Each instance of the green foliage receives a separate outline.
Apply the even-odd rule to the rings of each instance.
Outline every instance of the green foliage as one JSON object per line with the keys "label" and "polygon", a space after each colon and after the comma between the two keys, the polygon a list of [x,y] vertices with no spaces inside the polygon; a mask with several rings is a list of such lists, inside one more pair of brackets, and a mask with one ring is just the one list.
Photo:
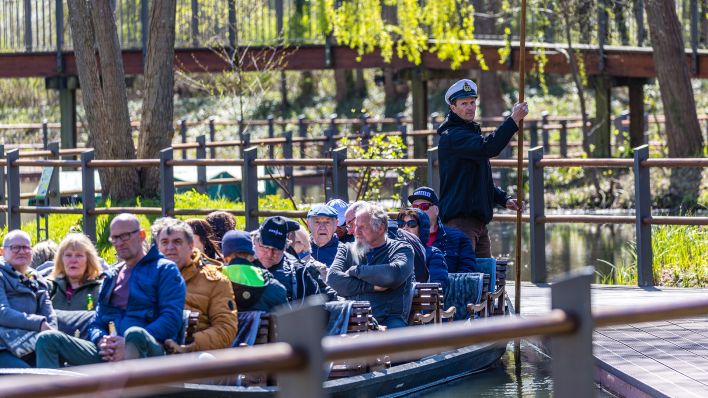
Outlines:
{"label": "green foliage", "polygon": [[[352,169],[358,177],[355,186],[357,191],[356,200],[366,200],[379,201],[384,197],[382,191],[389,171],[397,176],[393,186],[394,200],[400,199],[396,193],[402,186],[407,185],[414,179],[415,167],[360,167]],[[354,140],[344,137],[341,141],[341,145],[348,147],[348,157],[356,159],[403,159],[407,148],[399,136],[373,135],[369,141],[368,148],[363,149],[362,140],[359,136]]]}

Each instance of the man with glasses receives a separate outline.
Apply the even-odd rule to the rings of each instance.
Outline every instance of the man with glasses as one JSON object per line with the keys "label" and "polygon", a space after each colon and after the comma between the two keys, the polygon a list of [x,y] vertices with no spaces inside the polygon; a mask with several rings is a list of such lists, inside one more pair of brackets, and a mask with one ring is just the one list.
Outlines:
{"label": "man with glasses", "polygon": [[469,237],[478,258],[491,257],[491,244],[486,226],[492,219],[494,206],[499,205],[515,211],[522,209],[523,205],[504,191],[494,185],[489,158],[497,157],[507,145],[518,130],[518,124],[528,113],[528,105],[524,102],[515,104],[510,115],[493,133],[483,136],[480,125],[474,121],[477,107],[477,86],[472,80],[462,79],[453,84],[446,92],[445,99],[450,108],[448,115],[437,131],[439,135],[440,199],[441,214],[443,223],[460,229]]}
{"label": "man with glasses", "polygon": [[430,228],[428,241],[422,243],[426,246],[436,247],[443,252],[449,273],[460,273],[473,272],[476,265],[476,259],[475,252],[469,238],[461,231],[452,227],[443,225],[439,218],[439,201],[436,192],[431,188],[423,186],[415,189],[413,193],[409,195],[408,200],[413,208],[419,209],[428,215],[430,222]]}
{"label": "man with glasses", "polygon": [[0,263],[0,368],[30,368],[34,363],[34,354],[33,350],[37,332],[48,330],[55,330],[57,326],[57,318],[48,293],[48,283],[31,268],[32,250],[30,236],[21,230],[12,230],[5,236],[0,253],[3,257]]}
{"label": "man with glasses", "polygon": [[259,229],[251,233],[256,259],[255,263],[269,271],[286,289],[288,301],[304,300],[307,295],[326,294],[330,301],[337,300],[337,293],[323,282],[319,272],[315,267],[299,262],[297,258],[285,252],[291,242],[287,239],[288,233],[298,230],[300,226],[297,222],[282,216],[274,216],[264,220]]}
{"label": "man with glasses", "polygon": [[97,302],[96,313],[88,332],[90,341],[82,340],[54,331],[44,332],[39,335],[36,346],[38,367],[57,368],[63,363],[79,365],[165,355],[163,344],[168,339],[176,340],[182,325],[182,315],[185,302],[185,283],[175,263],[165,258],[154,245],[146,251],[145,241],[146,233],[140,226],[139,220],[132,214],[123,213],[115,217],[110,225],[110,239],[121,262],[110,271],[103,283]]}

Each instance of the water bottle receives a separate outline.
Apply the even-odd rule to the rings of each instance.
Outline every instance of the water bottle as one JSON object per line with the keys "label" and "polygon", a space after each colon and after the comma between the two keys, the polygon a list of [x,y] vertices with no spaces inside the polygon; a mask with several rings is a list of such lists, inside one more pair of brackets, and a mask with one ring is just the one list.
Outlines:
{"label": "water bottle", "polygon": [[86,311],[90,311],[94,310],[94,300],[92,294],[88,294],[87,299]]}

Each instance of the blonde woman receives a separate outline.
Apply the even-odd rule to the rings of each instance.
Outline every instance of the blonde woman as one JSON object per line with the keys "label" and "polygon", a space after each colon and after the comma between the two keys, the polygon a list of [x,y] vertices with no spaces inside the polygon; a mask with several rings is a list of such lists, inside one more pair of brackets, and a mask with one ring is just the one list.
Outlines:
{"label": "blonde woman", "polygon": [[96,250],[88,237],[80,233],[69,233],[61,242],[55,257],[54,269],[48,278],[53,285],[50,295],[54,308],[58,310],[77,311],[95,310],[101,285],[102,268]]}

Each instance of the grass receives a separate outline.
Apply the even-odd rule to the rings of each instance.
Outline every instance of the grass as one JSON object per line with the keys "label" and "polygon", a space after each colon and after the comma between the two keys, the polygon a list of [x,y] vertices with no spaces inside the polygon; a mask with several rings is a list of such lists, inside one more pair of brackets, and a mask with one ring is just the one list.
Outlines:
{"label": "grass", "polygon": [[[672,225],[672,226],[652,226],[653,273],[655,284],[659,286],[676,287],[708,287],[708,228],[701,226]],[[636,242],[629,242],[623,248],[630,260],[613,264],[604,260],[598,260],[612,267],[608,274],[597,272],[597,282],[605,284],[630,285],[637,285],[637,269]]]}

